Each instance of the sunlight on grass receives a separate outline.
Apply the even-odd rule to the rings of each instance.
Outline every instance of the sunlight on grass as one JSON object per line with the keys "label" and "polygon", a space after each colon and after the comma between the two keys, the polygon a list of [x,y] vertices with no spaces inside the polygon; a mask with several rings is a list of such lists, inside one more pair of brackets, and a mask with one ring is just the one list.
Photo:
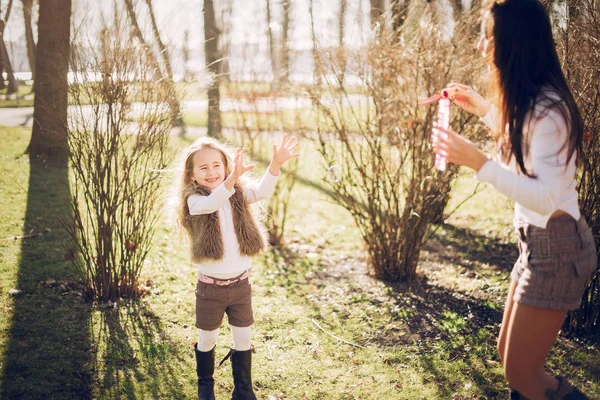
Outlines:
{"label": "sunlight on grass", "polygon": [[[325,168],[313,142],[303,141],[299,181],[293,195],[285,248],[256,257],[252,274],[254,313],[253,340],[256,347],[253,372],[256,391],[259,398],[294,399],[469,399],[502,398],[508,393],[495,347],[509,272],[493,256],[504,244],[507,222],[492,214],[510,215],[511,209],[492,190],[484,190],[462,208],[437,233],[421,259],[419,270],[428,277],[422,288],[411,291],[370,278],[360,236],[349,213],[327,198]],[[63,277],[67,268],[58,261],[59,249],[48,249],[41,239],[30,239],[30,254],[39,252],[41,259],[28,258],[28,296],[14,299],[6,291],[15,285],[21,258],[21,239],[0,242],[0,305],[4,318],[0,319],[0,383],[15,393],[38,393],[39,389],[63,398],[53,385],[61,376],[45,379],[38,366],[64,373],[63,391],[95,398],[194,398],[196,387],[193,345],[199,333],[194,326],[194,292],[197,270],[189,261],[187,242],[180,240],[164,212],[140,280],[148,293],[140,300],[122,299],[118,304],[94,305],[82,303],[72,290],[59,289],[63,281],[46,284],[53,273]],[[0,155],[2,169],[0,195],[4,205],[0,228],[3,238],[22,234],[27,194],[28,158],[21,155],[29,139],[29,130],[1,128],[5,142]],[[600,393],[597,346],[560,339],[547,364],[556,373],[566,373],[591,395]],[[217,397],[228,398],[232,389],[231,365],[227,362],[215,372]],[[51,346],[22,327],[18,332],[11,330],[14,317],[28,319],[30,325],[55,337]],[[13,374],[29,371],[28,379],[7,383],[7,355],[22,349],[24,357],[12,362]],[[224,322],[216,351],[218,362],[227,353],[231,340],[228,324]],[[455,204],[475,187],[471,176],[467,174],[456,182]],[[14,300],[29,304],[30,315],[14,316]],[[194,138],[172,137],[173,152],[179,150]],[[169,190],[174,174],[167,171],[164,177],[165,190]],[[70,357],[58,359],[53,351],[66,351]]]}

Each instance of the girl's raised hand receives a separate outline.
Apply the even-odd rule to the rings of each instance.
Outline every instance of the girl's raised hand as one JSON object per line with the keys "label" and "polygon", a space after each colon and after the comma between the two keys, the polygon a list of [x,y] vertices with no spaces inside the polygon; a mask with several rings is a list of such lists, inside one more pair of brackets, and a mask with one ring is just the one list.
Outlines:
{"label": "girl's raised hand", "polygon": [[244,161],[243,157],[246,150],[244,149],[237,149],[235,154],[234,161],[234,169],[232,173],[238,178],[245,174],[247,172],[255,168],[255,164],[244,165]]}
{"label": "girl's raised hand", "polygon": [[237,149],[234,158],[233,163],[234,161],[233,169],[231,173],[224,182],[225,186],[228,190],[231,190],[238,179],[247,172],[255,168],[255,164],[244,165],[244,161],[243,157],[246,150],[244,149]]}
{"label": "girl's raised hand", "polygon": [[447,161],[458,165],[464,165],[478,172],[488,159],[486,155],[473,143],[469,140],[459,135],[450,129],[444,129],[435,125],[435,129],[439,132],[436,136],[436,140],[433,140],[435,152],[446,158]]}
{"label": "girl's raised hand", "polygon": [[469,86],[457,83],[450,83],[444,90],[448,91],[450,99],[457,105],[464,110],[483,118],[488,112],[491,106],[491,104]]}
{"label": "girl's raised hand", "polygon": [[295,153],[291,152],[299,145],[297,138],[294,136],[288,139],[288,135],[284,134],[279,147],[277,145],[273,145],[273,157],[269,169],[270,173],[275,176],[279,175],[280,168],[283,164],[291,158],[299,156],[299,153]]}

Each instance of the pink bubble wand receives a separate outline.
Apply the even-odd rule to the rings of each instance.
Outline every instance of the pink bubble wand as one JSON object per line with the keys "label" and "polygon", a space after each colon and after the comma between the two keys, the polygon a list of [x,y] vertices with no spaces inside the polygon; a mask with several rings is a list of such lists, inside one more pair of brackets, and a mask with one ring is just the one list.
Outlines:
{"label": "pink bubble wand", "polygon": [[[428,98],[419,101],[417,105],[426,105],[438,102],[438,115],[437,126],[446,130],[449,129],[450,115],[450,103],[448,90],[443,90],[441,94],[437,94]],[[435,166],[437,170],[442,171],[446,170],[447,163],[446,159],[443,155],[435,153]],[[447,134],[438,130],[435,126],[432,131],[432,141],[435,146],[439,136],[443,135],[444,139],[447,138]]]}

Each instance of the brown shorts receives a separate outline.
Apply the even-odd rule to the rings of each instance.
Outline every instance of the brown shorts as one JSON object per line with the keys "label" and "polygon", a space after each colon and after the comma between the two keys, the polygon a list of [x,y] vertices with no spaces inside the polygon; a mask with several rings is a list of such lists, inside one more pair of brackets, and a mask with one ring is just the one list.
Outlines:
{"label": "brown shorts", "polygon": [[596,270],[597,264],[597,255],[593,236],[588,225],[583,217],[577,221],[569,215],[564,214],[550,219],[545,229],[522,223],[518,228],[520,255],[512,270],[511,279],[517,283],[513,299],[516,302],[539,308],[568,311],[578,308],[587,284]]}
{"label": "brown shorts", "polygon": [[247,277],[239,281],[230,284],[226,286],[221,286],[198,281],[195,292],[196,296],[196,327],[200,329],[209,331],[214,330],[221,326],[224,314],[227,313],[230,325],[238,327],[248,327],[254,322],[251,298],[251,286]]}

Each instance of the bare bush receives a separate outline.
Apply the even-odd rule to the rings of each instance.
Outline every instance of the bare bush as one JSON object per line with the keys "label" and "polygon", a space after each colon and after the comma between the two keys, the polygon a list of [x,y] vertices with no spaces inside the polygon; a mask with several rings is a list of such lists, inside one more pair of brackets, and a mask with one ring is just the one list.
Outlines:
{"label": "bare bush", "polygon": [[[351,213],[362,235],[375,276],[388,281],[410,281],[414,279],[421,249],[431,231],[430,226],[438,217],[448,200],[452,182],[459,170],[451,164],[443,173],[434,169],[434,155],[430,145],[432,126],[437,116],[437,107],[418,108],[416,100],[437,92],[449,82],[453,81],[474,83],[480,72],[470,34],[460,31],[469,24],[458,24],[452,39],[445,38],[441,28],[425,15],[407,20],[399,31],[382,29],[371,42],[365,54],[350,54],[342,60],[333,53],[322,52],[320,63],[326,71],[333,71],[334,78],[324,76],[325,86],[316,86],[312,91],[313,100],[320,113],[318,137],[320,152],[335,176],[327,181],[334,192],[333,199]],[[342,66],[349,60],[365,60],[361,63],[354,61],[353,67],[367,86],[367,95],[352,95],[342,79]],[[450,121],[454,130],[476,140],[483,131],[472,124],[473,117],[454,108]]]}
{"label": "bare bush", "polygon": [[[583,0],[576,2],[566,2],[567,19],[562,21],[559,13],[555,20],[555,36],[566,75],[582,115],[584,124],[584,142],[579,184],[579,202],[582,212],[589,224],[596,240],[596,247],[600,250],[600,69],[600,47],[598,43],[600,36],[600,4],[593,0]],[[564,327],[565,331],[580,333],[600,333],[600,274],[596,273],[586,289],[580,308],[568,314]]]}
{"label": "bare bush", "polygon": [[[73,47],[72,66],[77,82],[69,88],[73,106],[70,113],[69,130],[70,161],[74,188],[71,201],[74,223],[70,232],[74,247],[69,248],[71,258],[86,280],[88,298],[106,301],[137,294],[138,278],[151,245],[157,219],[160,182],[158,172],[170,162],[167,149],[171,118],[169,107],[172,93],[166,81],[154,81],[155,73],[144,49],[124,35],[118,20],[114,25],[103,29],[96,40]],[[94,76],[101,79],[95,80],[87,79]]]}

